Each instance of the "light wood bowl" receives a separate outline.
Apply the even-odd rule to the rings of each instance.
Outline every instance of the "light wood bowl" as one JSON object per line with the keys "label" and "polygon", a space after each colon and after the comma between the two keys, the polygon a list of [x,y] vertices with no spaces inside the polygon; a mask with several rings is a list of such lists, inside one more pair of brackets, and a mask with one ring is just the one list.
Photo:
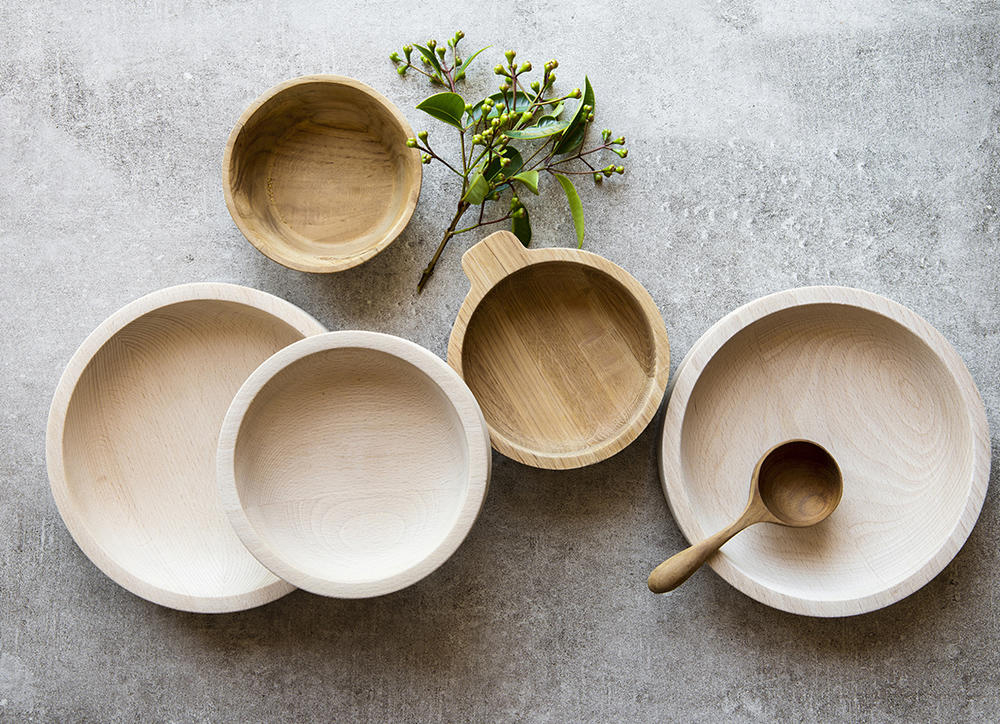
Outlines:
{"label": "light wood bowl", "polygon": [[726,544],[708,563],[728,582],[756,600],[788,612],[815,616],[843,616],[863,613],[894,603],[923,586],[947,565],[964,543],[979,515],[987,487],[990,462],[989,437],[983,404],[969,373],[956,352],[934,328],[909,309],[872,293],[839,287],[811,287],[777,293],[752,302],[727,315],[696,342],[676,373],[664,421],[660,451],[662,484],[673,515],[688,540],[699,540],[734,518],[744,506],[748,481],[760,454],[779,441],[795,438],[813,439],[831,453],[843,471],[843,497],[835,513],[814,528],[796,529],[757,525]]}
{"label": "light wood bowl", "polygon": [[318,322],[295,306],[261,291],[228,284],[201,283],[172,287],[147,295],[119,310],[99,326],[73,355],[56,388],[48,420],[46,454],[51,487],[59,512],[80,548],[103,572],[131,592],[159,604],[186,611],[219,612],[239,610],[266,603],[294,589],[273,575],[249,554],[231,528],[218,500],[215,482],[215,449],[222,421],[236,391],[254,369],[280,348],[325,329]]}
{"label": "light wood bowl", "polygon": [[473,395],[454,371],[429,351],[405,339],[372,332],[344,331],[325,334],[291,345],[266,361],[252,374],[234,398],[221,431],[217,457],[219,490],[230,522],[248,549],[269,569],[291,583],[317,594],[347,598],[369,597],[393,592],[420,580],[442,564],[460,545],[477,517],[487,490],[490,470],[490,449],[487,429]]}
{"label": "light wood bowl", "polygon": [[419,152],[404,145],[413,133],[405,118],[393,104],[369,87],[353,79],[331,75],[310,75],[287,81],[267,91],[247,109],[230,134],[223,160],[223,185],[227,206],[238,228],[258,250],[284,266],[306,272],[336,272],[361,264],[387,247],[406,227],[419,197],[422,174]]}
{"label": "light wood bowl", "polygon": [[595,463],[617,453],[636,438],[653,417],[663,397],[669,373],[669,343],[662,316],[647,291],[629,273],[598,255],[574,249],[526,249],[512,233],[496,232],[466,251],[461,263],[472,285],[453,326],[448,349],[448,362],[464,378],[481,405],[496,450],[520,462],[540,468],[569,469]]}

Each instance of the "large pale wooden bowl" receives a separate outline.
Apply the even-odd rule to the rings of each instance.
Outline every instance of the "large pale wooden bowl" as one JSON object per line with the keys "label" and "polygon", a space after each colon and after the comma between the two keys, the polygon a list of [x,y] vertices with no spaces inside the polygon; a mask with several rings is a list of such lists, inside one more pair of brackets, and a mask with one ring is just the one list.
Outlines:
{"label": "large pale wooden bowl", "polygon": [[231,133],[223,158],[223,187],[228,208],[239,229],[258,250],[286,267],[308,272],[335,272],[361,264],[387,247],[407,225],[419,197],[422,169],[418,152],[404,145],[413,134],[405,118],[392,103],[369,87],[353,79],[330,75],[311,75],[290,80],[267,91],[246,110]]}
{"label": "large pale wooden bowl", "polygon": [[359,598],[390,593],[420,580],[442,564],[459,546],[475,521],[486,493],[490,470],[490,449],[487,429],[473,395],[454,371],[428,350],[401,338],[371,332],[343,331],[313,337],[286,348],[263,363],[248,379],[233,400],[221,432],[218,450],[218,486],[232,526],[249,550],[272,572],[308,591],[336,597]]}
{"label": "large pale wooden bowl", "polygon": [[53,496],[68,529],[85,554],[110,578],[142,598],[177,609],[199,612],[233,611],[261,605],[294,589],[255,561],[234,533],[218,501],[215,482],[215,451],[221,423],[236,391],[255,368],[279,349],[325,329],[296,306],[260,291],[228,284],[198,283],[163,289],[125,306],[100,325],[73,355],[56,389],[48,421],[46,455]]}
{"label": "large pale wooden bowl", "polygon": [[669,374],[669,344],[663,319],[649,294],[634,277],[601,256],[575,249],[526,249],[512,233],[497,231],[467,251],[461,262],[472,285],[453,326],[448,349],[448,363],[464,377],[478,400],[489,425],[493,447],[514,460],[540,468],[570,469],[598,462],[620,451],[637,437],[653,417],[661,401]]}
{"label": "large pale wooden bowl", "polygon": [[811,287],[778,293],[753,301],[726,316],[697,341],[678,369],[664,420],[660,450],[662,484],[675,519],[689,541],[700,540],[735,518],[745,504],[750,476],[761,453],[780,441],[805,437],[825,447],[840,464],[844,480],[841,504],[828,519],[812,528],[793,529],[772,525],[756,525],[727,543],[708,563],[726,580],[752,598],[785,611],[814,616],[843,616],[863,613],[891,604],[917,590],[944,568],[962,546],[977,519],[988,485],[990,446],[983,403],[963,362],[942,336],[914,312],[878,295],[840,287]]}

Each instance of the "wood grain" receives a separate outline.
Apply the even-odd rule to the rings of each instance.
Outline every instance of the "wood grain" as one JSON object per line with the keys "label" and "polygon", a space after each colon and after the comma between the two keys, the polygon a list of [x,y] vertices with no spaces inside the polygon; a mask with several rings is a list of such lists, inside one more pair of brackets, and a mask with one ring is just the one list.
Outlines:
{"label": "wood grain", "polygon": [[307,591],[350,599],[385,594],[414,583],[433,571],[457,549],[476,519],[486,492],[491,468],[488,430],[473,394],[453,370],[432,353],[405,339],[372,332],[344,331],[312,337],[279,352],[253,373],[235,396],[221,431],[218,452],[218,484],[229,520],[248,549],[270,570]]}
{"label": "wood grain", "polygon": [[452,329],[447,362],[463,376],[481,405],[491,433],[493,446],[500,452],[523,463],[541,468],[566,469],[591,464],[610,457],[634,440],[653,417],[662,398],[669,373],[669,344],[662,316],[646,290],[630,274],[601,256],[574,249],[525,249],[512,233],[497,231],[467,251],[461,263],[472,285]]}
{"label": "wood grain", "polygon": [[920,588],[944,568],[964,543],[979,514],[986,492],[990,459],[989,439],[983,403],[964,364],[947,341],[922,318],[899,304],[865,291],[835,287],[813,287],[786,291],[753,301],[723,318],[695,343],[675,375],[659,446],[662,484],[675,519],[689,540],[699,540],[737,515],[743,486],[761,451],[786,438],[808,438],[828,449],[843,470],[843,498],[835,514],[815,527],[799,530],[759,525],[735,538],[708,562],[722,577],[752,598],[786,611],[815,616],[842,616],[867,612],[892,603]]}
{"label": "wood grain", "polygon": [[74,539],[97,566],[120,585],[150,601],[186,611],[213,612],[240,610],[265,603],[293,589],[264,568],[247,552],[231,528],[216,496],[214,459],[219,429],[232,397],[249,374],[274,352],[304,337],[324,331],[320,324],[292,304],[256,290],[228,284],[199,283],[168,288],[146,296],[117,311],[91,334],[72,357],[56,389],[47,425],[47,461],[52,491],[59,510]]}
{"label": "wood grain", "polygon": [[417,151],[404,146],[413,133],[402,114],[392,103],[369,87],[353,79],[330,75],[311,75],[290,80],[267,91],[247,109],[230,134],[223,160],[223,185],[226,202],[234,221],[249,241],[264,254],[287,267],[308,272],[334,272],[353,267],[373,257],[391,243],[407,225],[419,197],[423,169]]}

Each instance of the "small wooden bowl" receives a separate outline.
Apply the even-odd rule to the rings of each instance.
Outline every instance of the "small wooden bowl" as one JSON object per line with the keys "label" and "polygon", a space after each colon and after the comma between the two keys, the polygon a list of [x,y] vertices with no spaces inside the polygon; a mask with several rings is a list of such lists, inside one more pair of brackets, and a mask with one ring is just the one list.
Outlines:
{"label": "small wooden bowl", "polygon": [[540,468],[570,469],[602,461],[621,450],[636,438],[655,414],[665,389],[669,373],[669,342],[662,317],[647,291],[629,273],[598,255],[574,249],[527,249],[509,232],[496,232],[466,251],[461,263],[472,285],[453,326],[448,349],[448,362],[464,378],[481,405],[496,450],[520,462]]}
{"label": "small wooden bowl", "polygon": [[801,437],[816,441],[831,453],[843,470],[843,496],[837,511],[816,527],[796,530],[777,526],[755,526],[729,542],[708,562],[726,581],[756,600],[789,612],[815,616],[841,616],[865,613],[898,601],[924,585],[948,564],[963,544],[978,517],[987,487],[990,462],[989,437],[983,404],[965,365],[947,341],[922,318],[899,304],[865,291],[836,287],[812,287],[781,292],[754,301],[727,315],[696,342],[676,373],[664,421],[660,451],[662,484],[675,520],[689,540],[698,540],[722,526],[743,509],[749,478],[761,453],[779,441]]}
{"label": "small wooden bowl", "polygon": [[172,287],[147,295],[116,312],[96,329],[73,355],[56,389],[48,419],[46,453],[53,497],[70,533],[87,556],[108,576],[135,594],[161,605],[192,612],[235,611],[263,604],[294,589],[277,578],[250,555],[233,532],[217,498],[214,459],[219,430],[234,393],[257,366],[280,348],[325,329],[315,320],[295,306],[261,291],[228,284],[200,283]]}
{"label": "small wooden bowl", "polygon": [[230,134],[223,161],[223,186],[228,209],[243,234],[258,250],[284,266],[306,272],[336,272],[361,264],[387,247],[406,227],[419,197],[422,173],[419,153],[404,144],[414,134],[404,117],[392,103],[369,87],[353,79],[330,75],[310,75],[287,81],[267,91],[246,110]]}
{"label": "small wooden bowl", "polygon": [[393,592],[420,580],[442,564],[460,545],[477,517],[487,490],[490,470],[490,449],[487,428],[472,393],[453,370],[428,350],[396,336],[361,331],[328,332],[292,345],[267,360],[249,377],[232,402],[219,439],[217,465],[219,490],[230,522],[248,549],[269,569],[291,583],[317,594],[347,598],[369,597]]}

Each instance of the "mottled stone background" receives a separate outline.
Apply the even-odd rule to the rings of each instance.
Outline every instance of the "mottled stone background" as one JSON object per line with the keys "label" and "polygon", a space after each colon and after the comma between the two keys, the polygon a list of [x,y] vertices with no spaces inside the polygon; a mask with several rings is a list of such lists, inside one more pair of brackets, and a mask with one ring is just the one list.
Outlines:
{"label": "mottled stone background", "polygon": [[[512,45],[538,65],[554,55],[567,90],[589,74],[597,93],[598,122],[629,138],[628,173],[599,189],[581,185],[588,221],[586,246],[624,265],[648,287],[668,322],[675,364],[710,324],[736,306],[765,293],[805,284],[842,283],[890,296],[925,316],[956,346],[981,390],[993,431],[1000,431],[1000,130],[1000,4],[993,2],[591,2],[444,3],[228,2],[44,3],[4,0],[0,6],[0,289],[0,720],[21,721],[405,721],[756,721],[760,720],[993,721],[999,720],[1000,598],[997,469],[978,525],[956,560],[927,587],[891,608],[849,620],[806,619],[772,610],[744,597],[708,570],[665,599],[646,592],[649,566],[685,543],[661,498],[651,429],[612,460],[573,473],[532,470],[495,455],[493,484],[480,520],[456,556],[424,582],[376,601],[337,601],[298,592],[257,610],[234,615],[194,616],[151,605],[113,584],[81,554],[61,522],[49,492],[44,463],[44,422],[57,377],[74,349],[101,320],[128,301],[160,287],[201,279],[252,285],[292,300],[332,328],[365,328],[407,336],[443,356],[451,324],[466,289],[458,258],[473,237],[456,240],[424,296],[415,296],[414,283],[450,215],[455,187],[442,167],[428,168],[419,207],[405,235],[372,262],[335,276],[309,276],[270,263],[245,242],[227,214],[220,186],[220,161],[228,130],[249,101],[279,80],[314,71],[358,77],[394,99],[413,123],[443,137],[442,127],[413,108],[428,90],[417,78],[399,80],[385,57],[401,44],[464,29],[469,47],[492,43],[471,84],[485,89],[500,50]],[[557,188],[531,206],[538,245],[571,245],[574,232]]]}

